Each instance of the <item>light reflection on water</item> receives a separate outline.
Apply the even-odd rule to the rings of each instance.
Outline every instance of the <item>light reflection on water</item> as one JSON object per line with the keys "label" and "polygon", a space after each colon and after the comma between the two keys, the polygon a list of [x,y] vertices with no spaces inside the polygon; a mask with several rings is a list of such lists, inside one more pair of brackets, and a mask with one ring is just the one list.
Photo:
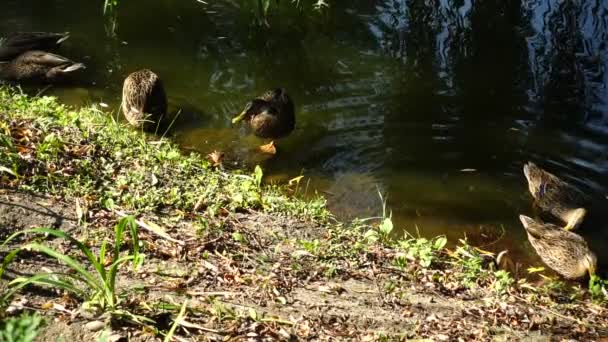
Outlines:
{"label": "light reflection on water", "polygon": [[[344,218],[379,215],[378,188],[389,195],[388,204],[399,227],[426,235],[446,234],[452,238],[466,236],[482,245],[499,236],[488,248],[494,250],[509,249],[516,260],[536,263],[516,214],[532,212],[521,168],[525,161],[533,160],[605,201],[608,133],[607,129],[608,5],[604,2],[543,0],[499,1],[442,0],[437,2],[383,0],[355,4],[338,2],[323,16],[273,18],[271,28],[263,34],[250,26],[248,14],[239,8],[239,2],[145,1],[124,1],[115,17],[104,17],[97,2],[6,0],[0,15],[0,32],[20,30],[72,31],[72,36],[62,53],[89,66],[83,83],[49,90],[69,103],[104,102],[117,109],[122,79],[130,72],[142,67],[152,68],[164,78],[172,110],[182,112],[173,137],[186,148],[208,153],[215,149],[224,150],[233,160],[264,164],[268,175],[286,175],[287,179],[303,173],[313,177],[312,187],[327,194],[331,209]],[[288,138],[278,142],[279,154],[272,160],[256,154],[254,148],[265,141],[249,136],[245,129],[231,127],[230,118],[241,109],[247,99],[278,85],[288,88],[298,108],[297,130]],[[607,242],[605,227],[590,234],[594,241]]]}

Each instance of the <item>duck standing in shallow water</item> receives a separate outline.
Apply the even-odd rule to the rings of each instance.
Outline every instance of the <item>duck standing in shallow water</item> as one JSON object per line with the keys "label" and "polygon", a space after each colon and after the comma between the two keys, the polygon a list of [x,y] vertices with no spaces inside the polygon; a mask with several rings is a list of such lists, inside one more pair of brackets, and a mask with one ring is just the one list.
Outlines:
{"label": "duck standing in shallow water", "polygon": [[85,64],[74,62],[62,56],[42,51],[28,51],[7,62],[0,62],[0,78],[8,81],[27,82],[53,82],[62,80],[70,74],[79,70],[85,69]]}
{"label": "duck standing in shallow water", "polygon": [[31,32],[16,32],[14,33],[10,33],[1,38],[0,39],[0,61],[7,61],[12,59],[27,51],[36,50],[53,50],[59,46],[63,42],[69,38],[69,33]]}
{"label": "duck standing in shallow water", "polygon": [[161,80],[155,73],[148,69],[143,69],[134,72],[127,76],[123,83],[122,100],[121,106],[124,116],[130,124],[136,127],[142,127],[146,130],[153,129],[157,124],[167,114],[167,97]]}
{"label": "duck standing in shallow water", "polygon": [[[269,91],[247,103],[243,111],[236,117],[231,120],[233,124],[243,120],[248,122],[256,136],[267,139],[277,139],[282,138],[290,134],[295,129],[295,114],[294,105],[291,99],[284,89],[279,88]],[[269,147],[271,151],[274,150],[274,143],[272,140],[270,144],[262,146],[263,150]]]}
{"label": "duck standing in shallow water", "polygon": [[587,211],[583,206],[588,203],[588,199],[580,190],[539,167],[532,162],[528,162],[523,169],[526,178],[528,182],[529,190],[539,208],[544,211],[548,212],[566,223],[564,229],[569,230],[575,229],[582,223]]}
{"label": "duck standing in shallow water", "polygon": [[583,278],[587,273],[591,275],[595,274],[597,262],[596,255],[589,249],[585,240],[577,234],[563,229],[555,225],[538,221],[524,215],[520,215],[519,217],[528,235],[528,239],[538,255],[539,255],[545,264],[563,276],[570,279]]}

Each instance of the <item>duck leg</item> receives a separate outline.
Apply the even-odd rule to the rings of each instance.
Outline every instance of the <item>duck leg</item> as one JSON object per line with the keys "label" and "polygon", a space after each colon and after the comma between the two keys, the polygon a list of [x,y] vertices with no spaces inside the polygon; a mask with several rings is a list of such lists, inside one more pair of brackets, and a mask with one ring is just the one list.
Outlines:
{"label": "duck leg", "polygon": [[276,147],[273,140],[269,143],[264,145],[259,146],[258,149],[262,152],[268,154],[272,154],[272,155],[276,154]]}

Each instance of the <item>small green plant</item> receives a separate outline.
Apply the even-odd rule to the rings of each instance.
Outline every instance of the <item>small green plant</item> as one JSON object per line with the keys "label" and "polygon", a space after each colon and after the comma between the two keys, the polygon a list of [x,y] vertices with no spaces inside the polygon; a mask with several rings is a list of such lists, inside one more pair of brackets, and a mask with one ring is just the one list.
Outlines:
{"label": "small green plant", "polygon": [[377,230],[373,229],[368,230],[364,235],[364,238],[369,242],[375,242],[380,240],[385,242],[389,240],[394,227],[392,220],[392,212],[387,212],[387,198],[383,196],[380,190],[378,190],[378,194],[382,205],[382,212],[381,223],[378,225]]}
{"label": "small green plant", "polygon": [[246,240],[244,236],[239,232],[235,232],[231,234],[233,235],[232,236],[233,240],[241,244],[246,242]]}
{"label": "small green plant", "polygon": [[218,300],[214,300],[213,303],[211,310],[210,308],[211,313],[215,315],[220,321],[225,320],[233,320],[237,318],[237,315],[234,310],[228,307],[222,302]]}
{"label": "small green plant", "polygon": [[592,298],[597,301],[604,301],[608,300],[608,281],[603,279],[596,275],[592,275],[589,281],[589,292]]}
{"label": "small green plant", "polygon": [[397,241],[397,246],[399,250],[403,251],[403,255],[398,255],[396,262],[398,267],[403,267],[406,260],[417,260],[421,266],[425,268],[430,267],[433,262],[437,257],[437,253],[444,248],[447,243],[447,238],[440,236],[430,240],[425,238],[409,238]]}
{"label": "small green plant", "polygon": [[7,318],[0,323],[0,341],[7,342],[31,342],[36,338],[43,323],[43,319],[38,315],[32,315],[25,313],[18,317]]}
{"label": "small green plant", "polygon": [[314,255],[318,254],[318,253],[320,249],[320,240],[316,239],[312,241],[302,240],[300,240],[299,243],[306,251]]}
{"label": "small green plant", "polygon": [[494,271],[495,280],[493,284],[494,289],[497,294],[502,295],[506,293],[511,285],[512,283],[513,285],[514,280],[511,276],[510,273],[504,270],[500,270],[495,272]]}
{"label": "small green plant", "polygon": [[[5,258],[0,273],[0,277],[7,267],[21,250],[29,250],[43,253],[64,264],[73,272],[65,272],[43,273],[28,277],[19,277],[9,282],[9,288],[3,295],[4,302],[18,291],[28,285],[41,285],[55,287],[69,292],[85,300],[86,306],[94,307],[104,310],[113,310],[117,308],[118,298],[116,291],[116,279],[119,266],[131,260],[135,268],[143,263],[143,255],[139,253],[138,229],[133,217],[128,216],[120,220],[115,227],[114,246],[112,256],[107,256],[107,243],[104,239],[97,256],[85,245],[71,236],[61,231],[47,228],[39,228],[20,231],[10,236],[2,246],[6,246],[10,241],[21,235],[28,234],[46,234],[69,241],[80,251],[94,271],[89,271],[86,265],[65,254],[43,244],[35,242],[28,243],[10,252]],[[129,230],[132,238],[132,253],[125,256],[120,255],[125,230]]]}
{"label": "small green plant", "polygon": [[479,281],[484,274],[483,263],[483,259],[479,252],[472,247],[464,240],[460,240],[461,245],[457,247],[456,251],[453,256],[454,259],[453,264],[461,270],[460,277],[463,285],[469,288],[477,287]]}

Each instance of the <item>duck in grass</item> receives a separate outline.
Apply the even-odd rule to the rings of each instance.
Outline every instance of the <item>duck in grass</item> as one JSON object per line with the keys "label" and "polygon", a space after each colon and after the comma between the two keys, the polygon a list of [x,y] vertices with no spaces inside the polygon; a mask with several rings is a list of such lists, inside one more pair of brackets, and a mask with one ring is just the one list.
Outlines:
{"label": "duck in grass", "polygon": [[127,76],[123,84],[121,108],[126,119],[131,125],[149,130],[157,126],[158,122],[163,119],[167,112],[167,98],[162,81],[157,74],[148,69],[143,69],[134,72]]}
{"label": "duck in grass", "polygon": [[[232,119],[232,123],[234,124],[244,120],[248,122],[256,136],[266,139],[279,139],[287,136],[295,129],[295,114],[294,105],[291,99],[284,89],[278,88],[267,92],[247,103],[244,109],[239,115]],[[269,143],[260,147],[263,152],[274,154],[276,151],[274,145],[274,140]]]}
{"label": "duck in grass", "polygon": [[545,264],[566,278],[571,279],[583,278],[586,274],[594,275],[596,270],[597,260],[596,255],[589,249],[585,240],[577,234],[563,229],[558,226],[548,223],[541,222],[524,215],[520,215],[519,217],[528,235],[528,239],[535,250]]}
{"label": "duck in grass", "polygon": [[551,214],[566,223],[564,229],[569,230],[575,229],[582,223],[587,211],[583,206],[588,203],[588,198],[580,190],[539,167],[532,162],[528,162],[523,168],[524,174],[528,182],[529,190],[537,205],[540,209]]}
{"label": "duck in grass", "polygon": [[7,34],[0,39],[0,61],[8,61],[16,57],[25,52],[35,50],[49,50],[53,51],[56,48],[63,42],[69,38],[69,33],[33,32],[17,32]]}
{"label": "duck in grass", "polygon": [[5,62],[0,62],[0,78],[8,81],[27,82],[53,82],[60,81],[68,76],[68,75],[85,68],[84,64],[72,61],[62,56],[43,51],[28,51],[9,61]]}

